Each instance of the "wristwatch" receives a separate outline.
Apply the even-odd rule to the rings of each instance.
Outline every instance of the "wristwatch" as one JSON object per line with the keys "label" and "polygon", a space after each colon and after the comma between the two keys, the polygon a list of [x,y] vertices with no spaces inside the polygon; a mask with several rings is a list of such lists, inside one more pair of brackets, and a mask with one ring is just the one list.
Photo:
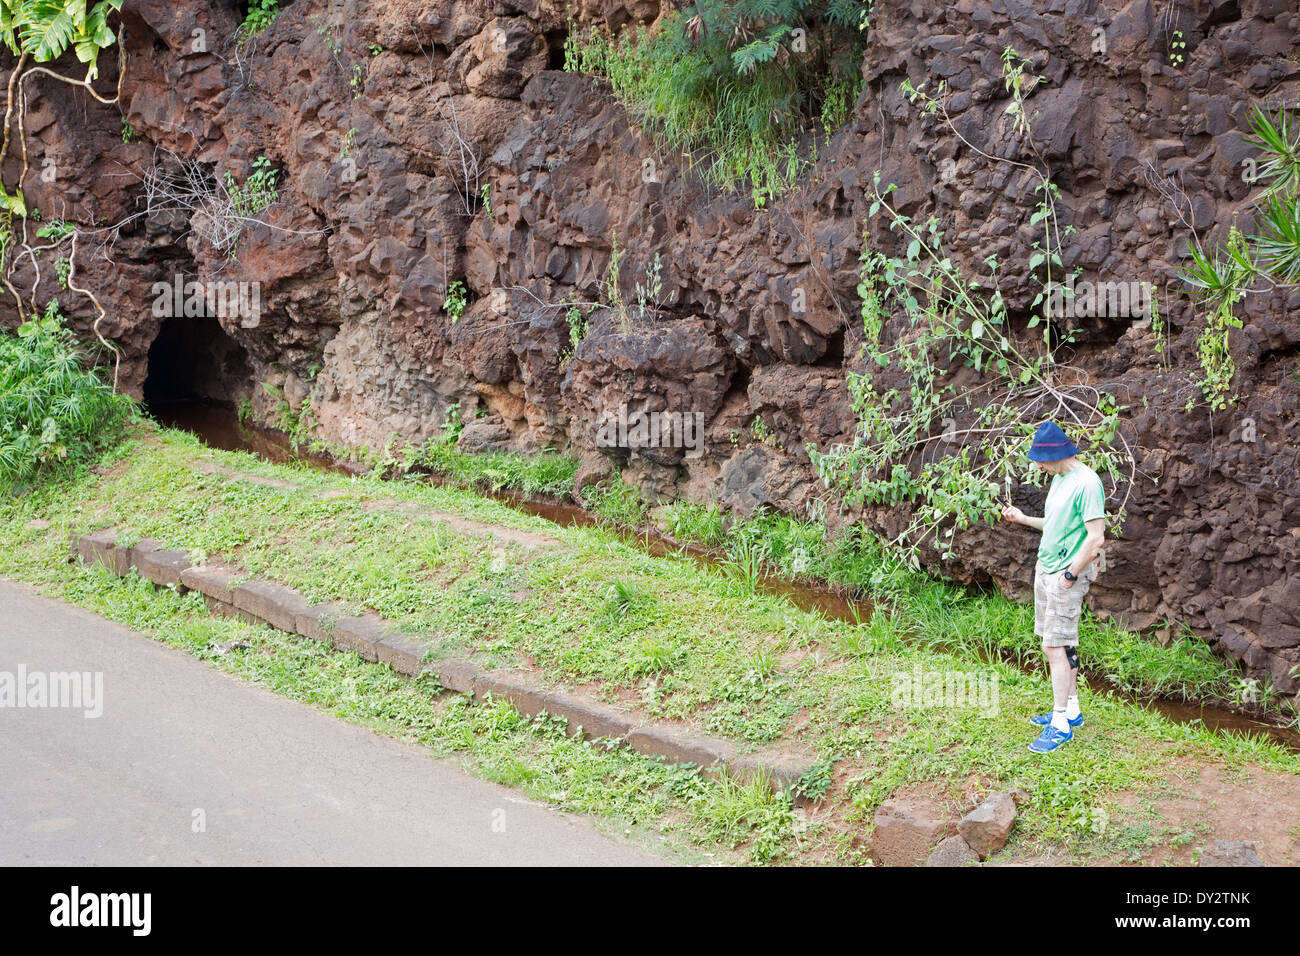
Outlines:
{"label": "wristwatch", "polygon": [[1063,573],[1066,580],[1073,582],[1077,580],[1077,576],[1074,574],[1067,568]]}

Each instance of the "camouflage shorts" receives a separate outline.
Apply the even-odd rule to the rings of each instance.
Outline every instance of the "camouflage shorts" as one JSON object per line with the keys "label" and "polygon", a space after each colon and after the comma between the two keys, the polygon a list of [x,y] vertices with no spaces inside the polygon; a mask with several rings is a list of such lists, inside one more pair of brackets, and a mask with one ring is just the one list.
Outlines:
{"label": "camouflage shorts", "polygon": [[1034,591],[1035,625],[1035,634],[1041,638],[1044,646],[1053,647],[1071,647],[1079,645],[1078,624],[1084,598],[1097,574],[1097,562],[1093,561],[1084,571],[1070,589],[1060,587],[1061,572],[1047,573],[1041,563],[1036,566]]}

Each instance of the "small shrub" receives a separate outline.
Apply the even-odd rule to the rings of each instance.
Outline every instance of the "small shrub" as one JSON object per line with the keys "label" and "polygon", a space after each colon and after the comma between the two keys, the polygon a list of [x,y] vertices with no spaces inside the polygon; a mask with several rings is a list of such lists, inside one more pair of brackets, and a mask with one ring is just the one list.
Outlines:
{"label": "small shrub", "polygon": [[256,35],[269,27],[279,13],[279,0],[249,0],[247,15],[242,25],[240,33],[241,40]]}
{"label": "small shrub", "polygon": [[0,333],[0,487],[32,482],[84,460],[115,438],[131,407],[128,398],[115,394],[94,369],[83,367],[84,356],[71,332],[63,326],[56,302],[51,302],[42,316],[22,324],[15,333]]}
{"label": "small shrub", "polygon": [[272,168],[269,160],[264,156],[260,156],[254,161],[250,174],[242,184],[235,182],[232,172],[226,171],[225,182],[234,215],[243,218],[251,217],[264,210],[278,200],[278,189],[276,185],[277,171]]}
{"label": "small shrub", "polygon": [[448,286],[442,309],[449,315],[453,324],[459,320],[468,304],[467,291],[465,284],[458,280]]}

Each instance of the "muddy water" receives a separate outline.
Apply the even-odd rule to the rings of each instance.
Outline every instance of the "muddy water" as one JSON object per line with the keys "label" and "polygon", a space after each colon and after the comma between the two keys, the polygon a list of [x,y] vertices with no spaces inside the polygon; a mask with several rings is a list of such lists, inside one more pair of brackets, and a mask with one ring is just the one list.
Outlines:
{"label": "muddy water", "polygon": [[[873,606],[867,598],[846,595],[827,587],[764,574],[756,577],[760,590],[784,596],[802,610],[821,613],[827,619],[851,622],[869,620]],[[498,492],[481,492],[530,514],[563,526],[593,526],[599,523],[589,512],[573,504],[543,497],[530,497],[518,492],[505,490]],[[676,540],[651,530],[643,530],[633,533],[623,533],[623,537],[657,557],[686,555],[701,563],[714,567],[722,567],[730,563],[725,554]]]}
{"label": "muddy water", "polygon": [[211,447],[222,450],[249,452],[277,464],[299,462],[342,473],[359,473],[365,471],[364,467],[341,461],[327,455],[295,450],[287,435],[282,431],[240,422],[233,407],[201,401],[180,400],[150,405],[149,411],[156,421],[166,426],[193,433]]}
{"label": "muddy water", "polygon": [[[239,423],[232,407],[199,402],[175,402],[149,409],[159,423],[191,432],[216,449],[251,452],[275,463],[298,462],[346,474],[357,474],[365,467],[324,455],[296,451],[283,431]],[[1162,714],[1179,724],[1201,723],[1212,730],[1254,737],[1267,737],[1300,754],[1300,731],[1264,722],[1227,708],[1159,698],[1135,698],[1098,679],[1084,679],[1091,692],[1111,694]],[[810,583],[763,575],[758,579],[761,590],[782,595],[803,610],[820,613],[828,619],[849,622],[865,621],[872,615],[871,601]],[[599,523],[590,513],[571,503],[541,496],[533,497],[509,490],[477,492],[561,526],[592,526]],[[623,537],[657,556],[686,555],[703,564],[717,568],[729,564],[726,554],[679,542],[652,531],[624,532]],[[425,475],[425,479],[434,484],[447,484],[435,475]],[[1029,673],[1036,668],[1017,664]]]}

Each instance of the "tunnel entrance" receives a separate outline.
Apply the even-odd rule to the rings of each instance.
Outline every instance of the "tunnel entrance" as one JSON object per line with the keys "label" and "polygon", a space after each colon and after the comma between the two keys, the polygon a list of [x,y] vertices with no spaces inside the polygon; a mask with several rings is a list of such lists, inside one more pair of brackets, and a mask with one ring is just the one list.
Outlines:
{"label": "tunnel entrance", "polygon": [[252,387],[252,370],[246,350],[227,334],[214,316],[202,317],[178,317],[165,318],[150,348],[143,396],[146,407],[161,421],[179,406],[198,404],[233,406],[250,395]]}

